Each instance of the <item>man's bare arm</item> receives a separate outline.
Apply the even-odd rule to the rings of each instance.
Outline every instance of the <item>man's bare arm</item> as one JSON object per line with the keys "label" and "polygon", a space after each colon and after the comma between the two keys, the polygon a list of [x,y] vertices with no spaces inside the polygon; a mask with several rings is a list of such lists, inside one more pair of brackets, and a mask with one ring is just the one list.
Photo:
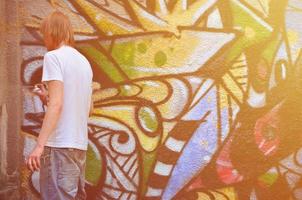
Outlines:
{"label": "man's bare arm", "polygon": [[37,140],[37,144],[35,148],[30,155],[28,160],[27,164],[31,171],[38,170],[40,167],[40,158],[43,151],[44,150],[44,146],[49,136],[55,129],[62,111],[63,101],[63,83],[60,81],[55,81],[49,81],[48,83],[48,87],[49,101],[47,106],[47,110],[45,115],[40,133]]}

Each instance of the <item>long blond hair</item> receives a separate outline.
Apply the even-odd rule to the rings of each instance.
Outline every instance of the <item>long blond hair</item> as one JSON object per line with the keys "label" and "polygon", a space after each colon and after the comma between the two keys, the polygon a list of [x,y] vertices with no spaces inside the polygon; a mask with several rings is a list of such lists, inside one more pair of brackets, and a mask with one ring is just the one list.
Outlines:
{"label": "long blond hair", "polygon": [[54,11],[45,18],[42,22],[40,28],[41,33],[45,36],[47,35],[50,36],[53,42],[55,47],[57,47],[63,42],[68,45],[73,46],[74,44],[74,35],[71,23],[69,19],[66,15],[59,11]]}

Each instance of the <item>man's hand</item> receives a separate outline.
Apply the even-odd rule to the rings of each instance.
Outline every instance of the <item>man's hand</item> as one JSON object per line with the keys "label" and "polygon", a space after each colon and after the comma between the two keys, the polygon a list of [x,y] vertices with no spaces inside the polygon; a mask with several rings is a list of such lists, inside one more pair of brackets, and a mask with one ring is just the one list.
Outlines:
{"label": "man's hand", "polygon": [[38,171],[40,168],[40,159],[42,154],[44,150],[44,147],[40,146],[41,145],[36,145],[36,146],[32,152],[29,156],[28,160],[26,162],[27,167],[33,172],[34,171]]}
{"label": "man's hand", "polygon": [[45,84],[39,83],[41,84],[36,84],[34,87],[33,93],[39,96],[40,99],[44,105],[47,105],[49,100],[48,92],[45,86],[43,85]]}

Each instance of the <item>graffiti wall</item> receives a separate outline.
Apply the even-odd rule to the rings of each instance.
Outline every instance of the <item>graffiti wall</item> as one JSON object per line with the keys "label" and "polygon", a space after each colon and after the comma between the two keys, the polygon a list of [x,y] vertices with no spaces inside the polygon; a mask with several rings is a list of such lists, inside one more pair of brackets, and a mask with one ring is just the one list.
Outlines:
{"label": "graffiti wall", "polygon": [[[55,9],[60,10],[70,17],[75,32],[76,48],[88,58],[92,66],[94,74],[94,90],[93,97],[95,108],[88,125],[89,135],[89,148],[87,153],[86,186],[89,199],[134,199],[180,199],[205,200],[209,199],[230,200],[273,200],[302,199],[302,67],[302,0],[97,0],[22,0],[24,20],[23,34],[21,43],[23,55],[21,74],[24,90],[24,117],[22,133],[25,139],[24,155],[28,155],[35,144],[35,139],[39,133],[44,113],[44,109],[38,98],[31,95],[27,90],[41,80],[43,55],[46,51],[38,28],[42,19]],[[25,168],[22,172],[22,186],[24,195],[29,199],[39,199],[38,171],[32,174]]]}

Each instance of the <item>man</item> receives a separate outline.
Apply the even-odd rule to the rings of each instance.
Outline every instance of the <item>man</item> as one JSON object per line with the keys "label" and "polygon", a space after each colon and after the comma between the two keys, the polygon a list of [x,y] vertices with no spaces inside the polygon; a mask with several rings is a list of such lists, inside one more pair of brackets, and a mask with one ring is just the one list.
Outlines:
{"label": "man", "polygon": [[88,144],[87,127],[88,117],[92,107],[91,101],[92,89],[92,72],[90,64],[85,57],[73,48],[73,33],[71,24],[67,16],[57,10],[45,18],[41,25],[41,29],[48,52],[44,55],[42,82],[46,84],[48,89],[46,94],[42,87],[40,93],[41,98],[47,101],[47,108],[40,133],[38,137],[36,146],[30,155],[27,161],[28,168],[33,171],[40,170],[40,192],[42,199],[49,200],[85,199],[86,195],[84,190],[85,180],[84,174],[85,170],[86,152]]}

